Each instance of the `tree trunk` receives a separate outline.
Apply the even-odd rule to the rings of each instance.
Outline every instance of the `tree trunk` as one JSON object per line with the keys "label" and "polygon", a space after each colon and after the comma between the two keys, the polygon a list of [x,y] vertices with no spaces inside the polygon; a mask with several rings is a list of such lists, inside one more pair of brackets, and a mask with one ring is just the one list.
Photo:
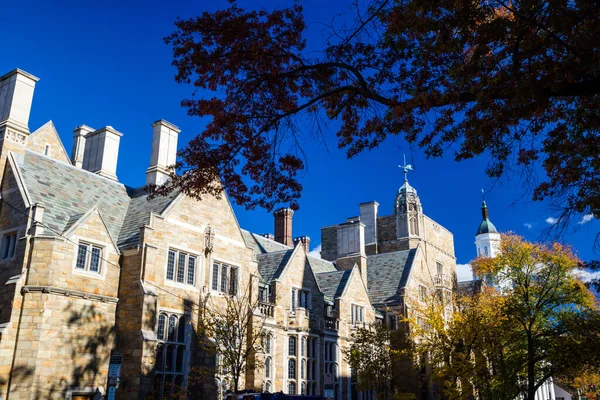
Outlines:
{"label": "tree trunk", "polygon": [[527,389],[527,399],[531,400],[535,399],[536,386],[535,377],[535,362],[534,358],[535,354],[535,350],[532,336],[530,332],[527,333],[528,349],[527,375],[528,380]]}

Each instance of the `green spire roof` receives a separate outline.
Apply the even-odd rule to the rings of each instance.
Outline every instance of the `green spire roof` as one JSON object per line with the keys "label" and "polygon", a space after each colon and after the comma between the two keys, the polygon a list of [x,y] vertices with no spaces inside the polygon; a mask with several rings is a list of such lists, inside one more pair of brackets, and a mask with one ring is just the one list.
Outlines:
{"label": "green spire roof", "polygon": [[496,228],[489,218],[487,205],[486,204],[485,199],[482,204],[482,222],[481,222],[477,231],[476,236],[481,234],[492,233],[498,233],[497,229]]}

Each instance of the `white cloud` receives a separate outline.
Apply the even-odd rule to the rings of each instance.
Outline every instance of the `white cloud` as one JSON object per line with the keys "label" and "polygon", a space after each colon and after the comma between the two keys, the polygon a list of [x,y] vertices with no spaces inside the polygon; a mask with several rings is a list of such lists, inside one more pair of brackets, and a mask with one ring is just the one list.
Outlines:
{"label": "white cloud", "polygon": [[321,244],[320,244],[308,253],[309,255],[320,259],[321,257],[320,253],[322,248]]}
{"label": "white cloud", "polygon": [[456,268],[457,278],[458,281],[466,281],[473,280],[473,274],[471,264],[466,263],[468,264],[457,264]]}
{"label": "white cloud", "polygon": [[600,271],[593,272],[585,270],[577,269],[575,269],[571,272],[585,282],[589,282],[593,279],[600,279]]}
{"label": "white cloud", "polygon": [[558,221],[558,219],[553,217],[549,217],[544,221],[547,223],[551,225],[555,225]]}
{"label": "white cloud", "polygon": [[594,220],[594,215],[591,213],[584,215],[580,221],[578,223],[581,225],[590,222],[593,218]]}
{"label": "white cloud", "polygon": [[527,229],[532,229],[532,223],[527,222],[523,224]]}

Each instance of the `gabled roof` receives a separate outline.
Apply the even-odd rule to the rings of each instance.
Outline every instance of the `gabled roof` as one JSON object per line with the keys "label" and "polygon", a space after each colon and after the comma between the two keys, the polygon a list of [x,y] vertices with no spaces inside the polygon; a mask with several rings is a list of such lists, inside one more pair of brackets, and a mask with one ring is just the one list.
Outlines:
{"label": "gabled roof", "polygon": [[75,167],[26,150],[18,166],[20,170],[32,203],[40,203],[45,207],[43,221],[51,230],[46,229],[45,234],[54,235],[62,234],[79,217],[87,212],[92,205],[97,205],[99,211],[104,217],[104,221],[111,237],[116,240],[119,236],[120,231],[130,200],[125,188],[122,184]]}
{"label": "gabled roof", "polygon": [[337,271],[336,266],[332,262],[311,256],[307,254],[307,259],[310,266],[314,274],[322,273],[327,272]]}
{"label": "gabled roof", "polygon": [[252,233],[246,230],[242,229],[242,234],[246,243],[246,245],[253,249],[253,250],[256,255],[280,251],[285,250],[292,249],[292,247],[283,244],[254,233]]}
{"label": "gabled roof", "polygon": [[315,274],[319,287],[326,298],[326,300],[333,300],[341,296],[351,275],[352,269],[348,269],[348,270],[325,272]]}
{"label": "gabled roof", "polygon": [[166,196],[159,196],[149,199],[145,187],[135,189],[131,188],[127,188],[128,193],[131,198],[121,230],[118,239],[118,244],[120,248],[126,248],[137,245],[139,239],[140,227],[150,223],[150,213],[160,214],[168,207],[179,194],[179,191],[174,191]]}
{"label": "gabled roof", "polygon": [[382,304],[396,304],[399,300],[398,293],[400,289],[406,285],[411,267],[416,253],[416,249],[407,250],[367,256],[368,293],[370,300],[373,305]]}
{"label": "gabled roof", "polygon": [[270,253],[258,254],[257,257],[259,272],[264,280],[268,282],[275,279],[278,279],[291,257],[295,249],[289,249]]}

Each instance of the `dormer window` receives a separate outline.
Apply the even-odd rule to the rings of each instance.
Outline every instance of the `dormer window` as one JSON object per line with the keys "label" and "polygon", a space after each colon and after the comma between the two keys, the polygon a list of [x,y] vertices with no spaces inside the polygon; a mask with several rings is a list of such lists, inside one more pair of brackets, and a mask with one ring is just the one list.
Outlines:
{"label": "dormer window", "polygon": [[102,247],[101,247],[87,243],[81,242],[78,245],[78,249],[75,267],[76,270],[84,271],[98,274],[102,273],[101,272]]}
{"label": "dormer window", "polygon": [[364,307],[358,305],[352,304],[351,307],[351,322],[353,326],[364,322]]}

